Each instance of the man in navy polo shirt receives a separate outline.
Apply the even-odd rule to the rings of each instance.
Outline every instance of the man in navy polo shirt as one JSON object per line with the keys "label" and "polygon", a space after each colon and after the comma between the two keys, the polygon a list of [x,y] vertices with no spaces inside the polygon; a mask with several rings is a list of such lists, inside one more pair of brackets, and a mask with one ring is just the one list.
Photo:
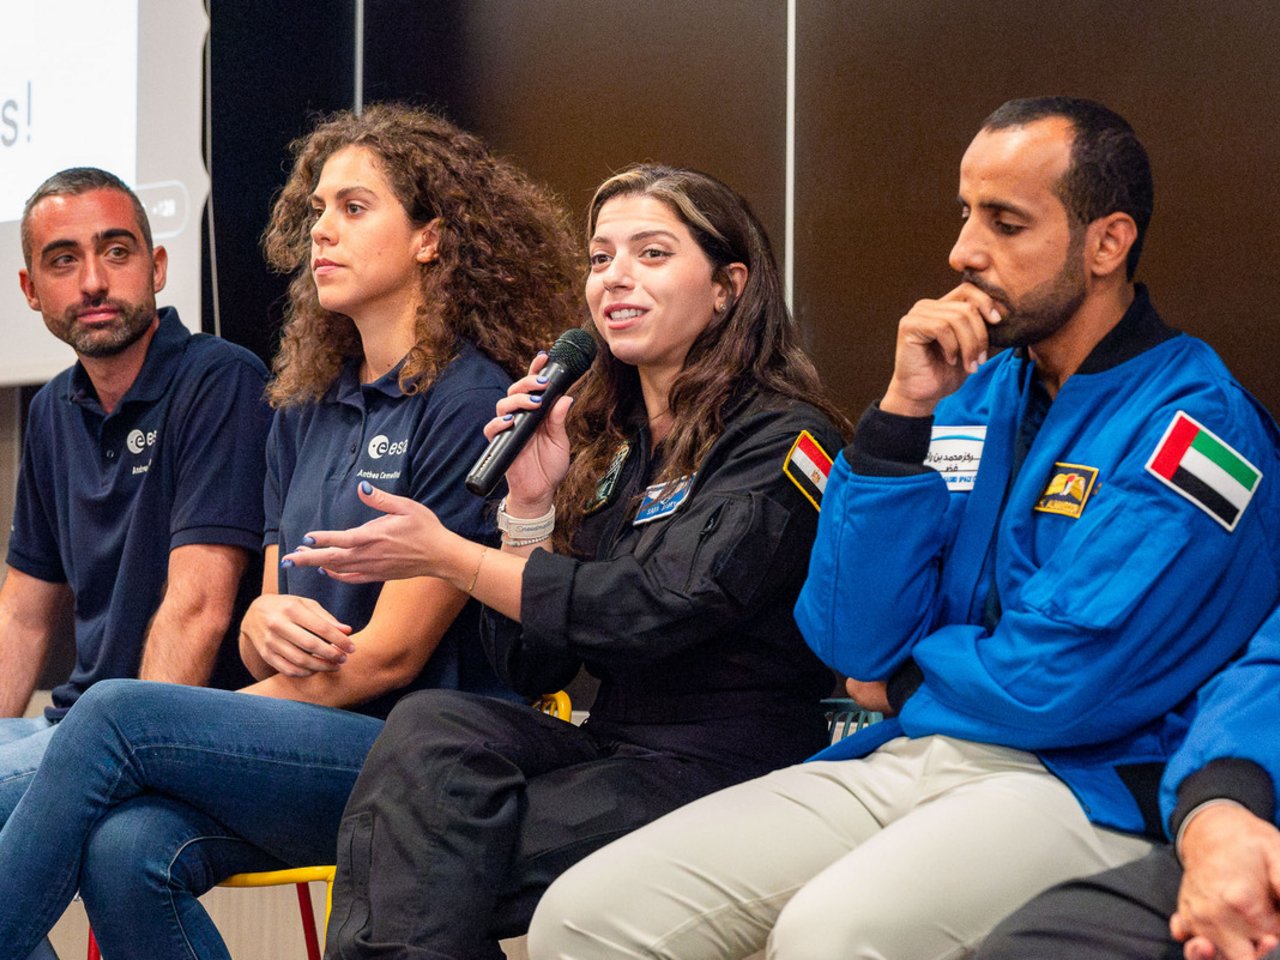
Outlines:
{"label": "man in navy polo shirt", "polygon": [[[37,767],[58,721],[89,685],[104,678],[135,677],[188,684],[240,681],[218,655],[225,649],[233,659],[240,613],[257,592],[253,567],[261,539],[264,445],[269,416],[262,397],[266,370],[253,354],[218,338],[188,333],[172,307],[157,311],[155,295],[165,284],[167,260],[165,249],[153,245],[145,210],[123,181],[99,169],[73,168],[54,175],[27,201],[21,227],[25,268],[18,277],[31,309],[40,311],[50,332],[73,348],[79,360],[36,394],[29,414],[5,579],[0,589],[0,825],[8,818]],[[23,719],[62,609],[70,602],[74,606],[75,665],[42,717]]]}

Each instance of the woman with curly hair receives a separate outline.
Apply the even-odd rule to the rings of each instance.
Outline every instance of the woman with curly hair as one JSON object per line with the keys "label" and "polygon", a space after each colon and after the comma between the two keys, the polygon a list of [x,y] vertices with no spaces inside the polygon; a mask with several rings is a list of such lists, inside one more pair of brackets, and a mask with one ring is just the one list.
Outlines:
{"label": "woman with curly hair", "polygon": [[485,447],[482,429],[511,380],[556,330],[579,322],[573,245],[552,199],[474,139],[431,113],[385,104],[327,119],[294,145],[294,168],[276,203],[263,243],[273,267],[295,274],[270,397],[277,410],[268,443],[264,589],[242,621],[241,653],[257,682],[237,693],[124,680],[98,683],[76,704],[0,841],[0,958],[24,958],[79,888],[103,952],[112,959],[229,956],[197,897],[231,873],[333,861],[340,814],[357,774],[390,706],[408,691],[438,687],[509,698],[478,644],[478,605],[445,581],[427,577],[353,586],[277,558],[313,527],[357,524],[376,514],[355,496],[358,483],[372,481],[430,509],[457,535],[494,542],[485,502],[464,490],[465,469]]}
{"label": "woman with curly hair", "polygon": [[[834,679],[807,649],[791,616],[817,524],[824,453],[840,447],[843,418],[831,408],[800,345],[765,234],[741,197],[716,179],[694,171],[645,164],[612,177],[599,188],[589,211],[588,329],[599,343],[595,365],[569,398],[560,399],[507,473],[509,492],[498,516],[505,542],[500,551],[451,531],[425,506],[370,486],[360,496],[384,515],[351,531],[309,533],[311,548],[288,556],[346,583],[436,575],[486,604],[485,646],[501,677],[525,693],[557,688],[583,666],[601,682],[587,722],[578,728],[513,705],[456,691],[421,691],[399,702],[372,751],[343,816],[328,954],[332,960],[382,957],[499,958],[496,939],[523,933],[545,888],[568,867],[606,843],[695,798],[803,758],[824,745],[825,727],[818,703]],[[486,432],[494,436],[539,401],[541,357],[501,403]]]}

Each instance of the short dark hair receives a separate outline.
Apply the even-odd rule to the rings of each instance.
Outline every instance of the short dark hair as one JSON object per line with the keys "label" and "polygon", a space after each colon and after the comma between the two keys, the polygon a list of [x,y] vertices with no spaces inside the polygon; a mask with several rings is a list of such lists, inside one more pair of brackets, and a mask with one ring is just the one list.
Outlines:
{"label": "short dark hair", "polygon": [[33,254],[29,220],[31,211],[39,202],[51,196],[78,195],[99,189],[117,190],[130,198],[148,252],[154,251],[150,225],[145,209],[136,194],[119,177],[102,169],[91,167],[73,167],[59,171],[44,181],[25,203],[21,224],[21,244],[26,267],[30,269]]}
{"label": "short dark hair", "polygon": [[1154,193],[1148,154],[1130,124],[1121,116],[1099,103],[1084,98],[1049,96],[1010,100],[999,107],[983,122],[982,130],[997,130],[1026,125],[1045,118],[1062,117],[1070,122],[1074,131],[1070,165],[1058,186],[1058,192],[1069,214],[1082,226],[1113,212],[1123,212],[1132,217],[1137,227],[1137,235],[1128,254],[1126,269],[1128,280],[1134,276],[1153,209]]}

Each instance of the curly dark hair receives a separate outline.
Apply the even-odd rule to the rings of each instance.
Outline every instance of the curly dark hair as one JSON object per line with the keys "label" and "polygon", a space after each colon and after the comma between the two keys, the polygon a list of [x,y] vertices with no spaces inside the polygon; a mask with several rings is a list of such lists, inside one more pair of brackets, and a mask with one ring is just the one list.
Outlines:
{"label": "curly dark hair", "polygon": [[1057,187],[1057,192],[1078,229],[1113,212],[1121,212],[1133,217],[1138,233],[1127,255],[1126,277],[1133,280],[1154,206],[1153,180],[1147,152],[1131,126],[1123,117],[1101,104],[1084,98],[1061,96],[1046,96],[1011,100],[999,106],[983,123],[982,130],[997,130],[1023,126],[1045,118],[1060,117],[1071,123],[1074,133],[1069,166]]}
{"label": "curly dark hair", "polygon": [[[639,163],[606,180],[597,190],[588,209],[587,236],[593,235],[600,209],[612,198],[631,195],[650,196],[666,204],[687,227],[712,264],[713,278],[733,290],[726,268],[735,262],[747,266],[747,279],[740,296],[732,297],[691,346],[667,399],[673,425],[663,442],[664,457],[657,483],[692,473],[723,430],[723,411],[734,398],[757,386],[820,408],[847,434],[850,424],[829,398],[812,363],[801,346],[798,328],[786,305],[782,285],[768,237],[744,198],[718,179],[700,171]],[[597,341],[598,351],[592,368],[577,389],[567,425],[574,459],[556,494],[557,517],[556,547],[568,550],[601,475],[621,442],[633,433],[635,419],[644,409],[637,369],[613,357],[591,319],[585,325]]]}
{"label": "curly dark hair", "polygon": [[467,340],[515,376],[523,372],[533,353],[563,328],[581,323],[580,256],[565,214],[553,196],[509,163],[492,155],[482,141],[427,110],[403,104],[368,105],[359,116],[346,110],[323,118],[311,132],[292,143],[293,169],[276,200],[262,242],[269,264],[280,273],[293,273],[281,341],[268,394],[273,405],[282,406],[321,398],[347,359],[362,357],[361,343],[353,320],[322,308],[310,273],[312,212],[311,197],[327,158],[349,145],[370,148],[415,228],[439,220],[438,258],[420,268],[424,303],[418,310],[416,340],[400,371],[400,387],[409,394],[425,389]]}

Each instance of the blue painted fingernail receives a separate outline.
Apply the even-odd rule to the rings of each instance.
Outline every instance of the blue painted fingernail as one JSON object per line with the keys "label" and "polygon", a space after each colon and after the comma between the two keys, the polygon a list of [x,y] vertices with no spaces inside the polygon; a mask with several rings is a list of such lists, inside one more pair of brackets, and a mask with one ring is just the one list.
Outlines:
{"label": "blue painted fingernail", "polygon": [[366,481],[361,481],[360,485],[360,489],[363,494],[368,495],[372,494],[373,489],[370,483]]}
{"label": "blue painted fingernail", "polygon": [[543,398],[541,394],[530,394],[529,397],[530,401],[534,403],[541,403]]}
{"label": "blue painted fingernail", "polygon": [[514,414],[508,414],[502,417],[503,421],[510,421],[514,419]]}
{"label": "blue painted fingernail", "polygon": [[549,379],[549,375],[545,374],[539,374],[536,379],[538,383],[543,384],[547,383]]}
{"label": "blue painted fingernail", "polygon": [[537,354],[537,356],[543,356],[547,355],[547,351],[545,350],[539,350]]}
{"label": "blue painted fingernail", "polygon": [[280,561],[280,568],[291,568],[295,565],[293,559],[286,558]]}
{"label": "blue painted fingernail", "polygon": [[305,546],[314,546],[316,542],[314,538],[310,535],[306,535],[301,539],[301,544]]}
{"label": "blue painted fingernail", "polygon": [[316,568],[317,572],[321,575],[327,577],[329,576],[324,568]]}

